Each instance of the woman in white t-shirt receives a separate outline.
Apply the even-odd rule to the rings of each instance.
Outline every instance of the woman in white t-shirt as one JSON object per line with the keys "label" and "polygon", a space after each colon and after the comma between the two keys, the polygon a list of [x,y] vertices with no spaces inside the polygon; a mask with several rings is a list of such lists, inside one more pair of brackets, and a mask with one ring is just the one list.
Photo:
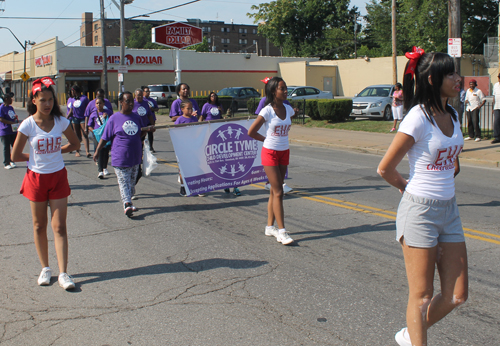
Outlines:
{"label": "woman in white t-shirt", "polygon": [[[266,105],[260,112],[257,118],[249,128],[248,135],[257,140],[264,141],[261,154],[262,164],[271,185],[268,206],[268,221],[265,230],[265,235],[270,236],[275,236],[279,242],[285,245],[293,244],[293,240],[285,229],[284,219],[283,198],[283,185],[286,172],[289,161],[289,146],[288,135],[291,125],[291,118],[295,113],[292,107],[283,103],[287,97],[287,86],[283,79],[279,77],[273,77],[266,85]],[[259,134],[258,131],[265,123],[267,128],[266,136]],[[275,219],[278,226],[278,229],[274,225]]]}
{"label": "woman in white t-shirt", "polygon": [[[80,143],[69,122],[62,114],[57,101],[56,95],[52,87],[54,83],[51,78],[46,77],[33,81],[32,98],[28,102],[28,112],[33,115],[23,121],[19,127],[17,138],[14,144],[12,157],[14,161],[28,161],[28,168],[21,187],[21,193],[30,200],[33,221],[34,239],[42,270],[38,279],[38,285],[50,285],[51,275],[51,270],[49,266],[48,251],[47,228],[48,221],[47,212],[50,205],[51,217],[51,224],[54,235],[54,240],[60,273],[58,279],[59,285],[65,289],[71,289],[76,286],[67,272],[68,250],[68,242],[66,225],[67,205],[67,199],[71,191],[68,183],[67,174],[61,154],[80,149]],[[27,141],[29,144],[29,154],[22,152]],[[62,145],[62,134],[68,139],[69,144]]]}
{"label": "woman in white t-shirt", "polygon": [[[420,48],[414,48],[412,53],[405,54],[410,60],[406,66],[403,89],[404,97],[404,107],[409,111],[401,123],[398,132],[378,168],[378,172],[386,181],[400,190],[403,194],[398,210],[396,223],[397,233],[397,241],[402,245],[409,288],[409,296],[406,314],[407,320],[407,327],[398,332],[395,337],[399,345],[412,346],[427,345],[427,329],[440,320],[456,307],[465,302],[468,296],[467,254],[464,235],[455,197],[454,177],[459,173],[459,162],[458,157],[463,147],[463,138],[457,113],[448,103],[448,99],[459,95],[461,77],[456,73],[453,58],[443,53],[424,53]],[[410,170],[409,180],[404,179],[396,168],[406,154],[408,155]],[[436,265],[441,281],[441,293],[433,296],[434,273]]]}

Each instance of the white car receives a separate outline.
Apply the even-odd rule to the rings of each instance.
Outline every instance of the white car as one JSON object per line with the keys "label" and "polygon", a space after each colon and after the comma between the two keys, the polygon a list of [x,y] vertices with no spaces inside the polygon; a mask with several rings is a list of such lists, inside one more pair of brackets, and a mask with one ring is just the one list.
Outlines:
{"label": "white car", "polygon": [[315,99],[333,99],[332,93],[328,91],[322,91],[314,87],[308,86],[288,86],[287,88],[288,100]]}
{"label": "white car", "polygon": [[393,85],[387,84],[389,85],[375,85],[367,87],[364,89],[352,99],[353,104],[350,118],[362,117],[377,118],[385,120],[392,120],[392,111],[391,107],[392,101],[392,97],[394,89]]}

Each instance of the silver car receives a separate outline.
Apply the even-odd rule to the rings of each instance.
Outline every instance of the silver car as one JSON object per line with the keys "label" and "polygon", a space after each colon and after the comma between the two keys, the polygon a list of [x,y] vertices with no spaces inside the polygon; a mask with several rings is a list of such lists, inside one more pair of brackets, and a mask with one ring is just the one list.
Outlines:
{"label": "silver car", "polygon": [[322,91],[314,87],[308,86],[288,86],[287,88],[288,100],[313,99],[333,99],[332,93],[328,91]]}
{"label": "silver car", "polygon": [[393,91],[395,86],[387,84],[388,85],[376,85],[370,86],[364,89],[358,94],[356,94],[352,101],[353,102],[352,111],[350,115],[351,118],[361,117],[378,118],[385,120],[392,120],[392,110],[391,108]]}
{"label": "silver car", "polygon": [[167,105],[177,98],[177,95],[175,91],[176,86],[172,84],[156,84],[152,85],[148,85],[150,92],[150,97],[156,100],[159,105]]}

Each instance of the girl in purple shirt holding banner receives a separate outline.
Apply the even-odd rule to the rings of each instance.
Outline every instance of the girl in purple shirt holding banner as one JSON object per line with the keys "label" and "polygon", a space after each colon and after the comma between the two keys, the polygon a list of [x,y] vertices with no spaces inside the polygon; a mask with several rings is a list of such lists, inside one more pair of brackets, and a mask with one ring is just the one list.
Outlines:
{"label": "girl in purple shirt holding banner", "polygon": [[108,141],[112,141],[111,150],[111,163],[115,170],[119,186],[121,197],[123,203],[125,215],[129,217],[138,209],[132,205],[131,199],[135,192],[135,184],[138,172],[139,166],[142,160],[142,147],[141,138],[145,136],[148,131],[154,132],[154,126],[145,126],[146,117],[142,117],[132,111],[134,107],[134,98],[131,92],[126,91],[120,95],[119,100],[121,104],[121,112],[114,113],[107,123],[94,155],[94,161],[98,162],[100,152]]}
{"label": "girl in purple shirt holding banner", "polygon": [[201,115],[199,119],[200,121],[207,120],[207,121],[221,119],[224,111],[222,105],[221,106],[218,99],[218,95],[214,92],[211,92],[208,97],[208,101],[202,108]]}

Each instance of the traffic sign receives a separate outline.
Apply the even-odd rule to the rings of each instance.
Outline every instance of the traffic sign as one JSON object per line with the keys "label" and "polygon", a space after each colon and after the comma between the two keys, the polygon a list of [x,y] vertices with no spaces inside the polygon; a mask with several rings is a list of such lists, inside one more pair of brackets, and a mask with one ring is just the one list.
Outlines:
{"label": "traffic sign", "polygon": [[124,73],[128,73],[128,66],[126,65],[122,65],[118,66],[118,73],[122,74]]}
{"label": "traffic sign", "polygon": [[179,49],[202,43],[203,37],[201,28],[180,22],[174,23],[152,28],[152,42],[155,43],[166,46]]}
{"label": "traffic sign", "polygon": [[26,82],[29,78],[30,80],[30,77],[28,73],[24,72],[22,72],[24,73],[20,75],[22,76],[20,76],[23,81]]}
{"label": "traffic sign", "polygon": [[448,41],[448,54],[453,57],[458,58],[462,57],[462,39],[460,38],[449,38]]}

